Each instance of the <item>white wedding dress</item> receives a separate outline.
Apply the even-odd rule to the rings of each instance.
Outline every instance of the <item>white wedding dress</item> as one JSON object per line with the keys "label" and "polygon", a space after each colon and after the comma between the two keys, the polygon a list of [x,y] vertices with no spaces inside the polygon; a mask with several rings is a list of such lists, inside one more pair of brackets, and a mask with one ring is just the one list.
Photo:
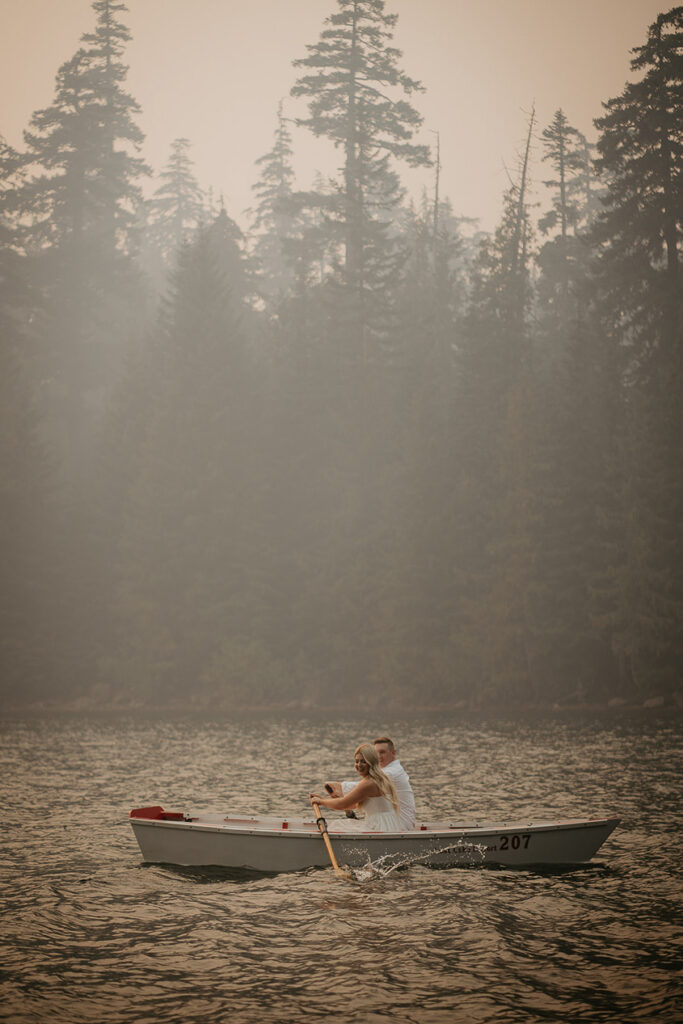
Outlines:
{"label": "white wedding dress", "polygon": [[390,801],[383,796],[369,798],[360,806],[365,815],[364,822],[367,830],[386,832],[392,832],[401,831],[399,818]]}
{"label": "white wedding dress", "polygon": [[329,823],[329,831],[358,831],[399,832],[403,831],[401,827],[399,818],[390,801],[383,796],[369,798],[361,804],[359,810],[364,813],[364,818],[354,819],[346,818]]}

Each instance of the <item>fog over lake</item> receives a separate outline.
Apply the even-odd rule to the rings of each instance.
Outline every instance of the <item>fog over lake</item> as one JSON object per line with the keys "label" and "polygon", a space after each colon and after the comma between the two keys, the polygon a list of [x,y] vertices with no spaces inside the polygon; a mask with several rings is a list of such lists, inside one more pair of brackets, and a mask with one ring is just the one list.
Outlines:
{"label": "fog over lake", "polygon": [[[3,121],[0,127],[0,757],[8,788],[3,909],[3,1008],[11,1021],[321,1021],[491,1024],[495,1021],[672,1022],[680,1016],[676,974],[681,709],[683,705],[682,476],[683,9],[643,0],[451,0],[58,0],[0,0]],[[270,875],[143,864],[127,819],[130,809],[163,804],[173,812],[310,815],[309,794],[334,772],[351,771],[357,743],[386,733],[398,740],[423,816],[548,821],[575,819],[622,819],[590,865],[561,870],[369,864],[366,880],[343,885],[328,868]],[[379,773],[356,803],[382,815],[396,815]]]}

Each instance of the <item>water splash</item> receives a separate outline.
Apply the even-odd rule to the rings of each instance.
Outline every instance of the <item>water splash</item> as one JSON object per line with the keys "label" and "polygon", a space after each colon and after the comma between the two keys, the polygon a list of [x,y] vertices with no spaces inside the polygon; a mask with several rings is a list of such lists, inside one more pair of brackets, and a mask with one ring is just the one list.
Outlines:
{"label": "water splash", "polygon": [[385,878],[398,869],[405,868],[428,861],[436,855],[447,853],[454,853],[455,857],[449,858],[448,867],[475,866],[484,862],[486,845],[466,843],[460,840],[455,843],[431,849],[420,854],[396,853],[389,853],[372,860],[368,853],[366,863],[359,867],[343,866],[349,873],[351,880],[358,883],[363,883]]}

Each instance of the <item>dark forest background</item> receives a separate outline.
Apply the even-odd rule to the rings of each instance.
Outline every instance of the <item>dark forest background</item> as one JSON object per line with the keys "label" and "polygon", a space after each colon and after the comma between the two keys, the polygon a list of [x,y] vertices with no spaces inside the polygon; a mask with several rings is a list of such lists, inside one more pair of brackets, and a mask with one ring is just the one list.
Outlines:
{"label": "dark forest background", "polygon": [[[410,79],[391,40],[396,19],[382,0],[334,0],[318,41],[303,42],[292,72],[293,96],[308,104],[301,125],[338,147],[340,174],[303,191],[294,179],[292,122],[274,105],[272,146],[255,166],[248,234],[195,178],[189,139],[174,139],[166,166],[154,175],[142,159],[138,104],[125,88],[126,6],[118,0],[95,0],[93,21],[71,60],[58,69],[53,104],[32,116],[21,153],[0,140],[0,382],[2,702],[5,706],[393,707],[680,702],[683,655],[681,412],[683,405],[680,248],[683,201],[683,7],[675,7],[644,30],[624,92],[605,102],[592,145],[559,109],[550,125],[520,122],[520,150],[494,234],[477,231],[440,192],[438,152],[417,144],[419,83]],[[401,167],[432,164],[434,191],[410,202],[401,184]]]}

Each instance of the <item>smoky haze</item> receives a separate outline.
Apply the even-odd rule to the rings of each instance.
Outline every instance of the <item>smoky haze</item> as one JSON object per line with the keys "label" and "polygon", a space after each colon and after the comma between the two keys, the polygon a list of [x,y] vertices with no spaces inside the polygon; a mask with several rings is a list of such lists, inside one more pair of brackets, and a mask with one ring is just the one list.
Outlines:
{"label": "smoky haze", "polygon": [[683,9],[618,0],[576,4],[353,0],[217,3],[26,0],[6,7],[1,221],[4,612],[2,699],[5,706],[239,708],[549,706],[674,703],[680,699],[682,605],[674,571],[680,551],[680,283],[681,137],[680,70]]}
{"label": "smoky haze", "polygon": [[[620,92],[629,76],[630,51],[664,7],[655,0],[575,0],[570,5],[546,0],[396,0],[386,9],[399,14],[394,43],[404,52],[407,71],[426,86],[418,106],[424,118],[419,140],[433,146],[435,132],[440,131],[443,192],[450,196],[459,214],[478,220],[483,228],[492,231],[499,217],[507,167],[513,167],[524,128],[524,114],[535,100],[540,123],[548,123],[558,106],[592,142],[596,140],[592,120],[600,115],[602,101]],[[335,7],[320,0],[261,0],[248,4],[227,0],[138,0],[129,4],[125,20],[133,35],[124,58],[129,67],[127,86],[142,107],[138,120],[145,134],[143,153],[156,172],[164,165],[173,138],[190,138],[197,176],[203,187],[224,195],[229,212],[243,226],[243,212],[253,205],[254,161],[267,150],[279,100],[286,100],[286,117],[304,116],[304,107],[288,97],[294,78],[292,64],[318,36],[324,19]],[[56,69],[74,53],[81,34],[92,21],[90,0],[0,0],[4,32],[0,40],[0,90],[5,138],[18,149],[32,112],[52,102]],[[294,162],[301,187],[309,187],[317,171],[333,174],[339,165],[338,154],[324,141],[296,128]],[[403,170],[412,195],[434,187],[431,172]]]}

